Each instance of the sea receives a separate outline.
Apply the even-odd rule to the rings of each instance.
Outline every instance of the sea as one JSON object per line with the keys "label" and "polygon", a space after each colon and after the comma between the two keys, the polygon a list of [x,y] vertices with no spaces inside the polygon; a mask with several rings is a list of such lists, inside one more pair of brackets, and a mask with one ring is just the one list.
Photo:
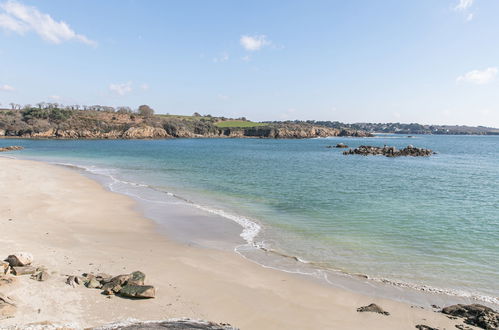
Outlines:
{"label": "sea", "polygon": [[[44,161],[72,168],[100,182],[109,190],[128,195],[136,200],[138,209],[157,223],[158,230],[180,242],[207,248],[229,249],[262,266],[300,274],[353,290],[391,293],[401,300],[417,300],[409,292],[422,292],[461,298],[499,306],[499,136],[417,135],[413,136],[384,134],[369,138],[263,139],[73,140],[1,139],[0,146],[21,145],[25,150],[5,153],[1,156]],[[394,146],[401,148],[410,145],[432,149],[437,153],[429,157],[398,157],[342,155],[344,149],[328,148],[342,142],[353,148],[361,145]]]}

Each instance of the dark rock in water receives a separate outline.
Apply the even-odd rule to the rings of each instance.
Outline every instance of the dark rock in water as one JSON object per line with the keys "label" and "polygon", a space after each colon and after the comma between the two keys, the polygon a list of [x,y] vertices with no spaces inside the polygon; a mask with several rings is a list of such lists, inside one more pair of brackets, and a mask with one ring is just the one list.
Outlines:
{"label": "dark rock in water", "polygon": [[4,152],[11,151],[21,150],[25,148],[21,146],[7,146],[9,147],[4,147],[0,148],[0,152]]}
{"label": "dark rock in water", "polygon": [[36,271],[37,273],[37,269],[36,267],[28,266],[20,266],[16,267],[12,267],[12,273],[17,276],[24,275],[30,275],[35,273]]}
{"label": "dark rock in water", "polygon": [[342,143],[338,143],[335,147],[336,148],[348,148],[348,146]]}
{"label": "dark rock in water", "polygon": [[329,145],[327,146],[325,147],[327,148],[333,148],[333,146]]}
{"label": "dark rock in water", "polygon": [[122,325],[113,324],[92,329],[95,330],[108,330],[112,329],[129,330],[238,330],[238,328],[233,327],[229,324],[208,322],[208,321],[185,319],[177,319],[179,320],[156,321],[149,321],[133,323],[127,325],[121,324]]}
{"label": "dark rock in water", "polygon": [[357,312],[373,312],[385,315],[390,315],[390,313],[386,311],[385,311],[379,306],[373,303],[369,304],[371,305],[361,307],[357,309]]}
{"label": "dark rock in water", "polygon": [[447,315],[464,318],[465,323],[489,330],[494,330],[499,329],[499,313],[495,311],[491,308],[478,304],[462,305],[464,304],[458,304],[443,308],[441,312]]}
{"label": "dark rock in water", "polygon": [[153,286],[145,285],[138,285],[128,284],[124,286],[119,290],[119,294],[122,296],[134,298],[154,298],[155,296],[155,289]]}
{"label": "dark rock in water", "polygon": [[439,329],[435,328],[425,325],[421,324],[417,325],[414,327],[419,330],[437,330]]}
{"label": "dark rock in water", "polygon": [[405,148],[400,150],[395,147],[383,146],[385,147],[368,146],[362,145],[357,148],[348,150],[343,152],[344,155],[362,155],[366,156],[369,155],[383,155],[387,157],[411,156],[415,157],[420,156],[429,156],[435,153],[431,149],[419,148],[410,145]]}

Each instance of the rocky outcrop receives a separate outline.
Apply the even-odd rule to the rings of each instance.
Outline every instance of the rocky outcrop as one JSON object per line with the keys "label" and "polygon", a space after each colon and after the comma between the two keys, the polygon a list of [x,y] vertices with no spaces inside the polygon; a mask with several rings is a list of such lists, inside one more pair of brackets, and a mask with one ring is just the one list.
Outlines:
{"label": "rocky outcrop", "polygon": [[0,152],[14,151],[18,150],[22,150],[25,148],[21,146],[9,146],[7,147],[2,147],[0,148]]}
{"label": "rocky outcrop", "polygon": [[478,304],[472,304],[468,305],[460,304],[444,307],[441,312],[447,315],[463,318],[465,323],[485,329],[490,330],[494,330],[499,329],[499,313],[491,308]]}
{"label": "rocky outcrop", "polygon": [[429,156],[435,153],[431,149],[419,148],[414,147],[410,145],[405,148],[400,150],[395,147],[391,146],[392,147],[386,146],[382,147],[370,146],[362,145],[357,148],[348,150],[343,152],[344,155],[365,155],[363,156],[372,155],[382,155],[388,157],[411,156],[415,157],[422,156]]}
{"label": "rocky outcrop", "polygon": [[357,312],[372,312],[381,314],[386,315],[390,315],[390,313],[386,311],[385,311],[379,306],[373,303],[370,304],[366,306],[363,306],[357,309]]}
{"label": "rocky outcrop", "polygon": [[239,330],[229,324],[221,323],[217,323],[201,320],[196,320],[185,318],[183,319],[176,319],[161,321],[144,321],[115,323],[94,328],[91,330],[109,330],[113,329],[128,330],[166,330],[164,329],[176,330]]}
{"label": "rocky outcrop", "polygon": [[142,271],[136,271],[132,273],[113,276],[101,273],[96,275],[89,273],[84,273],[81,277],[72,275],[67,277],[66,283],[74,287],[83,285],[88,288],[101,289],[103,295],[118,295],[131,298],[154,298],[156,293],[153,286],[144,284],[146,276]]}

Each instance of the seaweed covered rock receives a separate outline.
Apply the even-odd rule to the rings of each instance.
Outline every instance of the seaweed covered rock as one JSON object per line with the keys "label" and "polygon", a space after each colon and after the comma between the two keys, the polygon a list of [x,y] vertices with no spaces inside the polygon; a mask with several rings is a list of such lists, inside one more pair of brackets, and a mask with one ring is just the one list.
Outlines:
{"label": "seaweed covered rock", "polygon": [[405,148],[400,150],[393,146],[386,146],[382,147],[362,145],[357,148],[348,150],[343,152],[344,155],[361,155],[365,156],[372,155],[382,155],[388,157],[412,156],[414,157],[429,156],[435,153],[430,149],[423,148],[419,148],[409,145]]}

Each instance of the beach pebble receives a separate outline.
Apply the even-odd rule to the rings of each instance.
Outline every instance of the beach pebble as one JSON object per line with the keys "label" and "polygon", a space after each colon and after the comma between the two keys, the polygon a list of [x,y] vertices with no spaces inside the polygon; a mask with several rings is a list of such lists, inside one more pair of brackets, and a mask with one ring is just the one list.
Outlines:
{"label": "beach pebble", "polygon": [[10,264],[8,262],[4,261],[0,261],[0,276],[8,273],[10,268]]}
{"label": "beach pebble", "polygon": [[30,265],[33,261],[33,255],[29,253],[25,252],[20,252],[9,255],[4,261],[5,261],[9,263],[11,267],[20,266],[26,266]]}
{"label": "beach pebble", "polygon": [[49,276],[48,272],[47,272],[44,270],[42,270],[32,275],[30,278],[34,280],[40,281],[44,281],[48,280]]}

